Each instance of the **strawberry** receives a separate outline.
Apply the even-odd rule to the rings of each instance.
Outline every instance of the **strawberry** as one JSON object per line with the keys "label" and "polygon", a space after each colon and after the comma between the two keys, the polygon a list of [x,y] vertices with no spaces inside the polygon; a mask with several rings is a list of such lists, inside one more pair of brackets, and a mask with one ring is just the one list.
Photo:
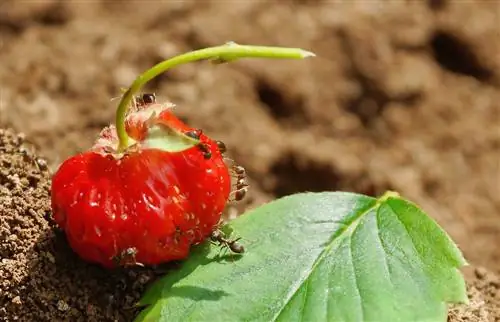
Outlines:
{"label": "strawberry", "polygon": [[[128,110],[134,93],[155,77],[173,67],[195,61],[207,59],[217,63],[231,62],[243,58],[299,59],[313,57],[313,53],[297,48],[289,48],[241,45],[231,42],[224,45],[196,50],[163,61],[141,74],[123,94],[116,113],[116,125],[103,129],[93,147],[88,151],[69,158],[60,167],[52,179],[52,207],[54,220],[65,231],[70,245],[84,259],[109,267],[119,265],[156,264],[185,258],[188,254],[190,246],[208,238],[233,252],[242,253],[245,248],[221,234],[218,227],[219,219],[231,192],[231,179],[222,155],[226,148],[221,142],[214,141],[198,130],[189,127],[173,115],[171,104],[157,104],[154,95],[146,94],[132,102],[132,110]],[[248,187],[244,169],[235,165],[232,170],[237,180],[232,198],[239,201],[246,195]]]}
{"label": "strawberry", "polygon": [[76,253],[84,259],[110,268],[120,265],[138,264],[151,265],[187,258],[191,245],[197,244],[208,238],[217,226],[231,190],[231,178],[220,149],[223,145],[209,138],[200,130],[193,129],[178,119],[172,112],[172,104],[157,104],[152,95],[146,94],[137,100],[125,119],[125,128],[131,142],[124,151],[117,151],[118,139],[115,127],[111,126],[103,130],[90,150],[72,157],[63,162],[53,177],[51,198],[54,220],[65,232],[69,243]]}

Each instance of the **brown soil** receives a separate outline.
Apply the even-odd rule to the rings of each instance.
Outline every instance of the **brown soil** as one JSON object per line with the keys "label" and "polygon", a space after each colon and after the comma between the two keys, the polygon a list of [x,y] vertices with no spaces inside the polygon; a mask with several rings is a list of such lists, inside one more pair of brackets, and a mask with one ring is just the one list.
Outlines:
{"label": "brown soil", "polygon": [[473,270],[466,270],[466,274],[468,281],[468,294],[470,302],[466,305],[455,305],[450,308],[448,319],[449,322],[478,322],[489,321],[496,322],[500,321],[500,276],[489,271],[483,268],[477,268]]}
{"label": "brown soil", "polygon": [[[178,105],[178,113],[190,123],[227,143],[234,158],[248,169],[253,184],[249,200],[238,208],[253,207],[270,199],[300,191],[344,190],[377,195],[391,188],[419,204],[449,232],[470,262],[498,273],[500,266],[500,223],[500,33],[500,7],[496,1],[349,1],[337,3],[326,1],[220,1],[176,2],[106,1],[76,2],[9,0],[0,2],[0,128],[10,127],[25,134],[47,160],[52,172],[65,157],[88,147],[102,127],[112,120],[117,101],[109,101],[141,71],[164,58],[190,49],[220,44],[230,40],[242,43],[294,46],[313,50],[319,57],[299,62],[243,61],[227,65],[193,64],[172,71],[150,84],[161,99],[170,99]],[[96,320],[130,318],[131,312],[113,309],[133,303],[147,279],[152,277],[152,271],[110,274],[79,262],[44,218],[48,215],[48,171],[39,171],[29,157],[20,155],[19,146],[13,142],[4,146],[17,153],[4,157],[0,177],[0,215],[2,234],[0,274],[0,284],[0,319],[5,313],[10,321],[18,314],[22,320],[31,320],[25,312],[53,314],[50,319],[87,320],[93,313]],[[485,299],[484,308],[477,309],[476,321],[494,321],[498,315],[498,296],[486,295],[499,286],[471,278],[471,295]],[[457,310],[452,317],[459,321],[463,310]],[[123,285],[124,291],[116,292],[116,285]],[[497,314],[487,307],[495,304]]]}
{"label": "brown soil", "polygon": [[30,152],[23,140],[10,131],[0,130],[0,236],[0,321],[97,321],[130,320],[135,312],[133,308],[143,291],[145,286],[155,275],[153,269],[119,271],[111,272],[96,266],[87,264],[78,258],[70,249],[62,232],[58,231],[50,221],[50,175],[43,160]]}

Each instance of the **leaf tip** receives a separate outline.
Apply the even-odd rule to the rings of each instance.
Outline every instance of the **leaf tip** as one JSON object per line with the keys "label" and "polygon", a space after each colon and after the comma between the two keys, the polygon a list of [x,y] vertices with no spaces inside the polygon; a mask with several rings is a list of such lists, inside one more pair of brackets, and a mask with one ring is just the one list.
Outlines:
{"label": "leaf tip", "polygon": [[302,58],[303,58],[316,57],[316,54],[312,52],[304,50],[301,49],[301,54]]}

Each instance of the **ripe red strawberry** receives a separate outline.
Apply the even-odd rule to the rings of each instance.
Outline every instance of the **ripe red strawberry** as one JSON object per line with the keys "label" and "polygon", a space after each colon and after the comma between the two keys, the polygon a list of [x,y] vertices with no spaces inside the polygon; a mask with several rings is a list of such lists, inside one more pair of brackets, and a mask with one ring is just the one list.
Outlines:
{"label": "ripe red strawberry", "polygon": [[[99,263],[106,267],[129,263],[156,264],[187,257],[190,247],[206,239],[217,226],[231,190],[231,182],[229,172],[216,143],[198,130],[191,129],[172,114],[171,106],[148,101],[150,97],[144,95],[144,100],[135,111],[129,112],[125,122],[128,136],[135,141],[125,152],[118,154],[115,149],[118,141],[114,127],[104,129],[91,150],[70,158],[63,163],[53,177],[52,186],[52,202],[53,216],[57,224],[65,231],[71,247],[85,260]],[[179,148],[162,148],[173,138],[175,144],[187,144],[189,137],[199,139],[199,144],[192,138],[190,145],[178,152],[172,151]]]}

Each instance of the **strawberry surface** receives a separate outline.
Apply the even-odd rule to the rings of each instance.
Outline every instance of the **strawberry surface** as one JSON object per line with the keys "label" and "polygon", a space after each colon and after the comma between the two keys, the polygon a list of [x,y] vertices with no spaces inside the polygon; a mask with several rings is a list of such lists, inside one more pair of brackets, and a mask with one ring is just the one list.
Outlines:
{"label": "strawberry surface", "polygon": [[[84,259],[110,268],[125,263],[150,265],[186,258],[191,246],[205,240],[217,226],[231,190],[231,177],[216,142],[199,131],[191,128],[174,116],[169,105],[154,104],[140,107],[128,115],[125,123],[128,134],[136,143],[123,153],[113,153],[117,138],[113,127],[104,129],[92,149],[72,157],[65,161],[54,175],[52,183],[52,200],[53,218],[64,231],[72,248]],[[198,138],[203,148],[193,146],[180,152],[171,152],[156,148],[149,148],[140,144],[146,141],[151,122],[165,125],[175,130]]]}

